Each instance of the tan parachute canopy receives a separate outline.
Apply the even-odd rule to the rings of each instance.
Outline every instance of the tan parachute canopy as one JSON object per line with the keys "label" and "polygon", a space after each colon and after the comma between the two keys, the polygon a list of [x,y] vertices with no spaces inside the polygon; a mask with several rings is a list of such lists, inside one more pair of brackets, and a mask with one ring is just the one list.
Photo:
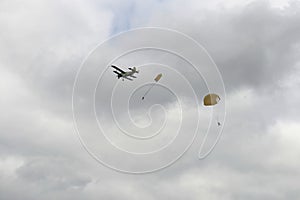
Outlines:
{"label": "tan parachute canopy", "polygon": [[203,102],[205,106],[211,106],[216,104],[220,101],[220,97],[216,94],[211,93],[213,94],[209,94],[204,97]]}
{"label": "tan parachute canopy", "polygon": [[161,73],[157,75],[154,80],[157,82],[161,79],[162,75]]}

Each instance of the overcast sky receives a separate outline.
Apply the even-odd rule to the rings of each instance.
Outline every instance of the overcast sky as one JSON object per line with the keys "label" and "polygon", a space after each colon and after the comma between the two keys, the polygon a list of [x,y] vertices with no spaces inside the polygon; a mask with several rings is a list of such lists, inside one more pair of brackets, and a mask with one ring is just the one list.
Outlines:
{"label": "overcast sky", "polygon": [[[286,1],[248,0],[242,1],[200,0],[154,0],[136,1],[132,0],[44,1],[0,0],[0,121],[0,199],[6,200],[103,199],[143,199],[147,200],[162,199],[188,199],[227,200],[279,199],[298,200],[300,196],[300,103],[300,2],[296,0]],[[81,63],[95,47],[117,33],[140,27],[158,27],[172,29],[188,35],[204,47],[217,65],[223,80],[227,97],[221,102],[226,104],[226,116],[221,139],[210,155],[201,161],[197,157],[199,146],[197,141],[182,158],[167,168],[153,173],[138,175],[120,173],[102,165],[90,156],[81,144],[74,127],[72,108],[72,88]],[[156,103],[165,106],[163,110],[160,106],[152,107],[153,122],[166,129],[165,137],[152,141],[151,146],[138,146],[114,135],[119,131],[114,121],[110,121],[110,109],[100,100],[109,96],[112,85],[104,84],[100,93],[96,113],[115,141],[123,144],[125,148],[135,151],[150,151],[156,149],[176,131],[180,114],[179,108],[172,93],[159,93],[161,88],[150,94],[148,104],[144,105],[133,100],[128,102],[131,114],[138,116]],[[117,61],[118,64],[161,62],[161,64],[169,64],[177,70],[186,63],[167,54],[155,52],[138,52],[133,55]],[[185,112],[182,116],[186,126],[194,126],[195,108],[189,99],[192,93],[186,94],[189,90],[175,78],[166,79],[161,82],[173,86],[178,96],[185,96],[182,107]],[[150,72],[154,74],[160,70],[152,69],[148,71],[144,65],[136,82],[117,82],[111,70],[107,70],[108,81],[119,84],[117,95],[127,94],[126,87],[145,79]],[[132,128],[125,117],[127,110],[123,110],[121,96],[113,98],[112,102],[118,110],[116,118],[122,125],[132,131]],[[109,151],[100,141],[94,140],[93,145],[100,147],[99,151],[104,152],[104,158],[111,159],[122,167],[124,161],[122,156]],[[200,97],[207,92],[202,79],[195,80],[191,71],[185,70],[181,72],[192,85],[204,90],[196,95]],[[82,105],[79,118],[92,134],[95,130],[88,125],[94,120],[87,115],[88,109]],[[102,64],[107,62],[112,47],[99,57],[96,50],[97,61]],[[187,127],[179,145],[185,145],[185,139],[193,134]],[[170,44],[184,45],[174,38],[163,38],[158,43],[168,39]],[[135,118],[140,125],[147,125],[149,121]],[[139,166],[143,164],[132,161],[124,164]],[[78,97],[78,101],[84,99],[84,90]],[[81,88],[89,88],[89,79]],[[165,119],[169,120],[165,128],[161,122]],[[161,161],[168,158],[169,154],[160,157]],[[99,69],[105,70],[107,66],[99,65]],[[123,40],[123,45],[133,41]],[[199,108],[201,112],[208,112],[203,108]],[[201,123],[207,122],[201,117]],[[150,130],[156,132],[156,126]]]}

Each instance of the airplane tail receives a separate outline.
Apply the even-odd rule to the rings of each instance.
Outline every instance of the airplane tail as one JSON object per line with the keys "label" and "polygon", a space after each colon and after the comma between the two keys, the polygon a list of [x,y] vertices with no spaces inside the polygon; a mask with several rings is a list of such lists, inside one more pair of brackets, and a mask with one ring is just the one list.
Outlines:
{"label": "airplane tail", "polygon": [[135,69],[137,68],[135,67],[131,68],[127,68],[133,72],[138,73],[139,73],[139,70]]}
{"label": "airplane tail", "polygon": [[138,71],[136,68],[135,66],[133,69],[134,72],[139,73],[139,69]]}

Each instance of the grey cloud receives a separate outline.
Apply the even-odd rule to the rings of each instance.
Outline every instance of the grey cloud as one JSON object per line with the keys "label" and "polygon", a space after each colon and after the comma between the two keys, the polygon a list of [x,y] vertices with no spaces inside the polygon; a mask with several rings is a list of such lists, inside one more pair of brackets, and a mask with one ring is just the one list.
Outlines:
{"label": "grey cloud", "polygon": [[77,165],[72,164],[72,160],[65,160],[57,158],[46,157],[46,159],[37,157],[38,158],[34,158],[26,163],[17,170],[17,175],[21,178],[31,182],[36,182],[42,185],[47,186],[47,185],[51,187],[50,189],[59,190],[65,190],[69,188],[79,188],[84,187],[90,182],[90,178],[79,174],[82,172],[75,172],[74,166]]}
{"label": "grey cloud", "polygon": [[[226,9],[214,10],[206,10],[202,8],[196,9],[192,9],[194,2],[188,2],[187,7],[191,8],[192,12],[187,12],[183,9],[176,10],[171,7],[169,16],[164,16],[162,10],[157,10],[151,19],[145,20],[150,26],[153,25],[171,28],[182,31],[190,35],[202,44],[208,51],[218,66],[222,74],[228,90],[229,91],[238,87],[244,87],[264,88],[268,86],[275,90],[277,79],[292,72],[296,63],[299,49],[295,48],[299,41],[299,14],[299,4],[293,3],[282,11],[271,7],[269,2],[265,1],[255,1],[243,6],[238,6]],[[183,15],[185,18],[175,18],[179,15]],[[193,19],[187,23],[186,18]],[[157,20],[163,16],[163,20]],[[203,17],[197,18],[198,14]],[[206,13],[201,15],[200,13]]]}
{"label": "grey cloud", "polygon": [[[188,34],[204,45],[218,65],[223,76],[228,95],[227,119],[222,139],[212,154],[205,160],[196,160],[199,143],[198,140],[185,156],[171,167],[157,173],[138,176],[117,173],[106,168],[90,158],[80,145],[73,128],[71,107],[70,103],[72,87],[76,72],[86,54],[100,41],[108,37],[113,27],[126,28],[124,24],[118,25],[118,19],[128,17],[126,13],[113,18],[114,10],[122,9],[119,3],[99,2],[64,4],[56,2],[52,3],[26,3],[2,1],[0,21],[1,33],[1,85],[0,89],[3,96],[0,101],[1,112],[0,155],[0,164],[4,157],[20,156],[24,162],[21,166],[17,166],[12,176],[0,172],[0,199],[7,199],[150,199],[200,199],[297,199],[299,195],[298,177],[299,169],[297,141],[296,133],[299,127],[291,129],[286,128],[299,123],[299,101],[297,77],[292,79],[292,74],[299,74],[299,22],[299,6],[295,3],[281,10],[275,9],[265,2],[255,1],[247,5],[225,8],[212,9],[211,4],[206,2],[187,1],[185,7],[177,1],[149,1],[145,3],[135,2],[135,8],[127,23],[132,27],[147,25],[173,28]],[[130,59],[122,61],[131,63]],[[283,128],[277,124],[284,123]],[[191,84],[198,84],[196,80]]]}

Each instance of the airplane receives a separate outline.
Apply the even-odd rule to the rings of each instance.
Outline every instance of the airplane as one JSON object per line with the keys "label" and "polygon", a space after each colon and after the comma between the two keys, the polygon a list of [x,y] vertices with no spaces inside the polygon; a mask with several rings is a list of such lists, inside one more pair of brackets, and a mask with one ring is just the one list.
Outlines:
{"label": "airplane", "polygon": [[139,72],[136,68],[136,67],[131,68],[127,68],[131,71],[124,71],[116,66],[112,65],[110,66],[116,70],[114,71],[113,72],[117,74],[117,78],[120,79],[121,77],[123,82],[125,78],[126,79],[131,81],[134,80],[130,78],[135,78],[137,77],[133,75],[136,73],[140,73]]}

